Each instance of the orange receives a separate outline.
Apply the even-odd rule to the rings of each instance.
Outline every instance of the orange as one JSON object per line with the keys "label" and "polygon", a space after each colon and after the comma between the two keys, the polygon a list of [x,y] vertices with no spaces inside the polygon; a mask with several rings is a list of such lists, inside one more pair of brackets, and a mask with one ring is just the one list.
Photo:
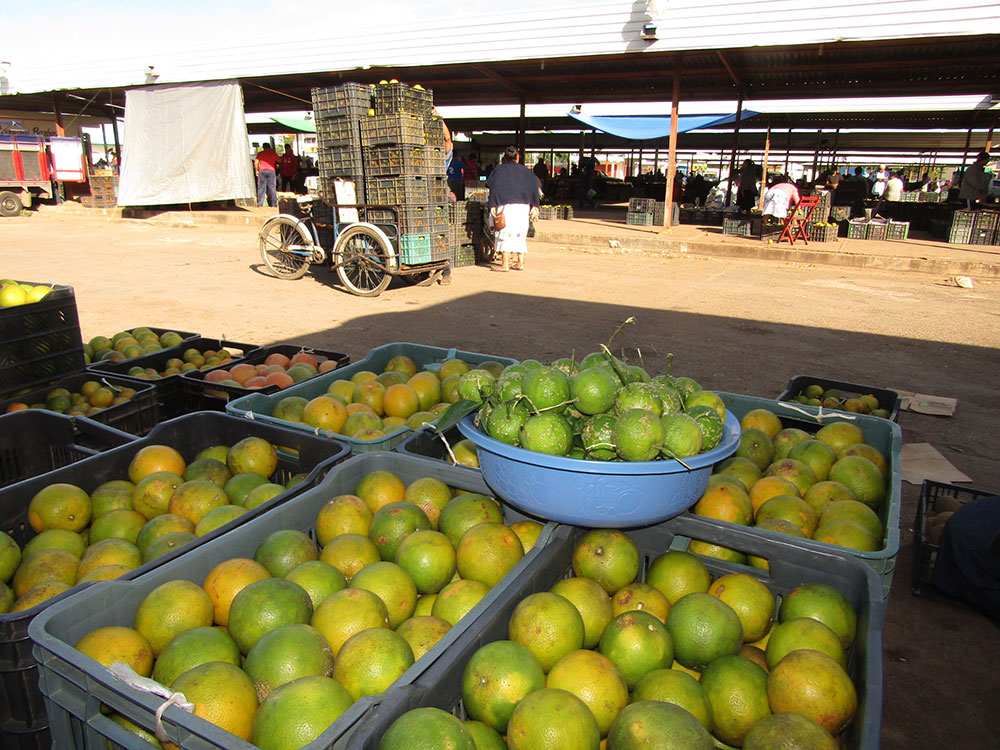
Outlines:
{"label": "orange", "polygon": [[835,736],[841,732],[853,719],[857,706],[857,693],[849,676],[838,663],[825,654],[809,649],[802,649],[789,653],[772,670],[767,681],[767,696],[774,713],[792,712],[799,713],[819,723],[826,731]]}
{"label": "orange", "polygon": [[355,634],[344,643],[337,654],[334,666],[333,677],[344,686],[355,701],[366,695],[380,695],[414,663],[412,650],[406,640],[394,631],[381,628],[371,628]]}
{"label": "orange", "polygon": [[652,670],[669,667],[673,660],[673,644],[672,639],[664,624],[652,615],[639,611],[628,611],[613,618],[603,633],[598,646],[599,651],[613,662],[622,673],[629,688],[633,688],[644,675]]}
{"label": "orange", "polygon": [[571,577],[562,580],[553,585],[550,591],[567,599],[577,608],[584,622],[584,648],[594,648],[598,643],[604,630],[615,614],[611,599],[601,586],[591,579],[578,577]]}
{"label": "orange", "polygon": [[111,480],[102,484],[91,493],[92,509],[92,517],[95,519],[112,510],[121,509],[132,509],[132,496],[134,489],[134,484],[125,480]]}
{"label": "orange", "polygon": [[781,420],[770,410],[760,408],[749,411],[741,418],[740,422],[741,428],[755,428],[765,432],[772,441],[782,428]]}
{"label": "orange", "polygon": [[405,750],[446,748],[450,750],[476,750],[479,746],[472,736],[465,723],[450,713],[435,707],[422,707],[409,710],[394,721],[379,740],[381,750]]}
{"label": "orange", "polygon": [[202,457],[189,464],[181,476],[185,482],[197,479],[206,479],[211,481],[223,488],[232,475],[224,461],[210,457]]}
{"label": "orange", "polygon": [[770,464],[765,471],[765,476],[779,476],[789,479],[798,489],[797,494],[801,497],[817,480],[815,473],[808,465],[801,461],[790,458],[785,458]]}
{"label": "orange", "polygon": [[535,750],[539,748],[572,748],[576,750],[599,750],[601,734],[596,720],[585,703],[569,692],[554,688],[543,688],[528,695],[518,703],[511,715],[507,730],[507,743],[509,750]]}
{"label": "orange", "polygon": [[273,498],[285,491],[285,487],[280,484],[268,482],[254,488],[247,494],[242,506],[246,510],[250,510],[259,507]]}
{"label": "orange", "polygon": [[[772,518],[763,520],[754,526],[754,528],[767,530],[801,538],[807,538],[805,534],[800,527],[789,521],[778,518]],[[747,563],[753,567],[764,570],[770,570],[768,559],[753,555],[747,555]]]}
{"label": "orange", "polygon": [[194,714],[206,720],[244,740],[249,740],[258,703],[257,696],[250,678],[238,667],[225,662],[216,661],[197,666],[181,674],[170,686],[171,690],[183,693],[188,701],[194,704]]}
{"label": "orange", "polygon": [[346,407],[339,399],[325,395],[320,395],[310,400],[303,409],[302,418],[303,423],[317,429],[339,432],[343,426],[348,416]]}
{"label": "orange", "polygon": [[852,500],[831,502],[823,511],[819,521],[820,524],[836,520],[851,520],[866,528],[876,541],[882,541],[884,532],[883,526],[877,514],[868,506],[860,502]]}
{"label": "orange", "polygon": [[78,532],[86,528],[90,521],[92,513],[92,508],[90,496],[77,486],[66,483],[55,483],[47,486],[34,495],[29,503],[27,516],[29,523],[36,533],[51,529],[61,529]]}
{"label": "orange", "polygon": [[418,393],[410,386],[404,383],[397,383],[386,388],[383,397],[382,406],[386,416],[395,417],[406,419],[421,409],[421,402]]}
{"label": "orange", "polygon": [[147,639],[136,630],[122,626],[107,626],[91,631],[75,643],[74,648],[106,667],[110,667],[113,662],[125,663],[141,676],[148,677],[152,674],[154,659],[152,648]]}
{"label": "orange", "polygon": [[243,439],[231,446],[227,456],[226,463],[233,475],[248,472],[254,472],[265,477],[270,477],[278,467],[278,458],[276,448],[265,439],[251,436]]}
{"label": "orange", "polygon": [[319,559],[337,568],[349,583],[356,573],[364,567],[381,559],[378,549],[374,543],[366,536],[358,534],[349,533],[338,535],[325,545],[320,555]]}
{"label": "orange", "polygon": [[744,750],[770,750],[778,746],[793,750],[837,750],[840,746],[824,728],[812,719],[798,713],[787,712],[772,715],[756,724],[746,735],[742,746]]}
{"label": "orange", "polygon": [[176,532],[184,532],[193,533],[196,527],[188,518],[173,514],[165,513],[154,517],[145,523],[138,533],[135,543],[144,556],[152,544],[161,537]]}
{"label": "orange", "polygon": [[866,458],[876,465],[883,477],[886,477],[888,472],[888,465],[885,457],[882,453],[872,446],[864,443],[856,443],[845,448],[838,452],[837,457],[841,458],[854,455]]}
{"label": "orange", "polygon": [[458,579],[443,587],[434,600],[431,612],[433,616],[442,618],[454,626],[485,597],[489,590],[486,585],[478,581]]}
{"label": "orange", "polygon": [[632,692],[632,701],[661,701],[677,705],[692,714],[707,730],[711,728],[712,708],[706,694],[698,679],[687,673],[676,669],[666,668],[652,670],[644,675],[635,686]]}
{"label": "orange", "polygon": [[394,629],[411,616],[416,606],[417,592],[416,586],[403,568],[393,562],[381,561],[370,564],[359,571],[351,578],[351,587],[370,591],[380,597],[386,605],[390,628]]}
{"label": "orange", "polygon": [[418,597],[414,613],[414,617],[425,616],[432,616],[433,605],[437,597],[437,594],[426,594],[418,596]]}
{"label": "orange", "polygon": [[347,690],[332,678],[319,675],[303,677],[285,684],[271,692],[261,704],[255,716],[250,740],[253,745],[266,750],[289,750],[306,746],[315,740],[347,710],[354,702]]}
{"label": "orange", "polygon": [[568,691],[584,702],[595,718],[602,736],[606,735],[619,713],[629,703],[629,690],[623,675],[611,660],[596,651],[581,649],[570,652],[560,658],[547,674],[545,684],[547,688],[555,688]]}
{"label": "orange", "polygon": [[132,501],[134,509],[150,520],[157,516],[169,513],[169,503],[174,491],[184,482],[181,476],[175,473],[164,471],[150,473],[139,480],[134,491]]}
{"label": "orange", "polygon": [[755,463],[748,458],[739,456],[735,456],[718,463],[713,470],[713,474],[728,474],[740,480],[746,489],[752,486],[761,477],[762,469]]}
{"label": "orange", "polygon": [[35,552],[44,549],[58,548],[68,551],[78,559],[82,556],[87,546],[87,541],[78,533],[60,529],[52,529],[40,533],[25,544],[21,553],[22,561]]}
{"label": "orange", "polygon": [[162,535],[149,545],[143,555],[143,562],[144,564],[163,556],[167,555],[191,542],[195,541],[197,538],[193,533],[181,531]]}
{"label": "orange", "polygon": [[315,526],[317,541],[322,548],[332,539],[339,534],[352,533],[368,536],[371,520],[373,513],[366,503],[355,495],[345,494],[336,496],[330,500],[321,508],[316,517]]}
{"label": "orange", "polygon": [[776,476],[763,476],[750,489],[749,494],[755,518],[757,512],[762,504],[774,496],[791,494],[797,496],[801,494],[797,486],[787,478]]}
{"label": "orange", "polygon": [[770,635],[765,650],[768,668],[772,670],[779,661],[790,652],[800,649],[810,649],[821,652],[833,659],[841,666],[846,668],[846,653],[838,635],[820,621],[807,617],[802,617],[781,622]]}
{"label": "orange", "polygon": [[89,532],[89,540],[92,544],[110,538],[120,538],[135,544],[142,527],[147,523],[147,519],[139,512],[127,509],[112,510],[93,520]]}
{"label": "orange", "polygon": [[644,747],[655,741],[655,746],[664,750],[711,750],[716,746],[708,732],[691,713],[672,703],[655,700],[644,700],[632,703],[622,711],[609,733],[607,747],[616,748]]}
{"label": "orange", "polygon": [[629,611],[643,611],[653,615],[663,623],[669,611],[670,603],[664,594],[651,585],[638,582],[634,582],[617,591],[612,598],[614,616]]}
{"label": "orange", "polygon": [[355,388],[352,397],[352,402],[362,404],[369,407],[373,412],[379,416],[383,416],[385,412],[383,407],[386,388],[380,383],[374,380],[362,383]]}
{"label": "orange", "polygon": [[674,658],[683,665],[700,671],[716,658],[727,655],[736,655],[743,643],[743,631],[741,622],[737,614],[728,604],[709,594],[691,593],[677,601],[672,607],[665,624],[673,642]]}
{"label": "orange", "polygon": [[827,584],[811,583],[798,586],[783,597],[778,617],[782,622],[801,617],[808,617],[822,622],[837,634],[846,650],[853,642],[856,634],[857,620],[855,609],[842,593],[834,587]]}
{"label": "orange", "polygon": [[384,371],[376,377],[376,381],[382,384],[387,389],[391,386],[397,384],[405,384],[410,377],[403,372],[399,371]]}
{"label": "orange", "polygon": [[372,517],[369,533],[369,537],[377,548],[381,559],[390,561],[394,560],[398,547],[408,535],[419,529],[429,530],[432,524],[419,506],[403,501],[383,505]]}
{"label": "orange", "polygon": [[423,371],[413,375],[406,384],[418,395],[420,410],[425,411],[435,404],[441,401],[442,393],[441,382],[445,376],[439,376],[429,371]]}
{"label": "orange", "polygon": [[352,403],[353,393],[358,384],[350,380],[345,380],[341,379],[332,381],[327,388],[327,393],[336,397],[342,401],[346,405]]}
{"label": "orange", "polygon": [[271,691],[298,678],[316,675],[331,677],[334,659],[330,646],[319,631],[307,624],[294,624],[280,627],[265,633],[249,651],[243,665],[243,669],[252,681],[259,701],[263,701]]}
{"label": "orange", "polygon": [[497,732],[505,733],[515,706],[530,693],[545,687],[545,675],[539,660],[525,645],[509,640],[501,640],[488,643],[478,649],[469,659],[465,666],[461,681],[461,689],[464,706],[469,717],[482,722]]}
{"label": "orange", "polygon": [[519,538],[509,527],[498,523],[483,523],[472,527],[463,535],[456,550],[456,563],[459,574],[463,579],[479,581],[489,587],[495,586],[525,555]]}
{"label": "orange", "polygon": [[820,524],[812,536],[814,540],[862,551],[873,552],[880,549],[881,540],[876,540],[868,529],[855,521],[844,519],[837,519]]}
{"label": "orange", "polygon": [[571,651],[582,648],[584,637],[584,624],[580,613],[570,601],[556,594],[548,592],[539,592],[526,597],[519,602],[511,614],[508,624],[509,638],[522,644],[534,653],[546,673],[563,656]]}
{"label": "orange", "polygon": [[187,580],[174,580],[162,584],[151,591],[139,605],[135,617],[133,627],[149,641],[154,654],[158,656],[175,635],[195,627],[212,625],[213,620],[213,607],[211,599],[202,588]]}
{"label": "orange", "polygon": [[810,434],[798,428],[784,428],[775,435],[772,440],[775,450],[774,460],[776,460],[788,457],[789,452],[799,443],[803,441],[811,438]]}
{"label": "orange", "polygon": [[212,532],[246,513],[247,509],[237,505],[225,504],[208,512],[198,523],[195,528],[195,535],[198,537],[204,536]]}
{"label": "orange", "polygon": [[29,589],[26,593],[15,600],[10,607],[10,613],[28,610],[70,589],[72,585],[57,581],[49,581],[40,583]]}
{"label": "orange", "polygon": [[348,588],[330,595],[317,607],[309,623],[324,635],[336,658],[344,643],[354,634],[370,628],[388,628],[388,612],[382,599],[371,591],[352,588]]}
{"label": "orange", "polygon": [[846,500],[856,501],[856,496],[847,486],[837,482],[828,480],[818,482],[810,487],[802,497],[821,515],[831,503]]}
{"label": "orange", "polygon": [[704,593],[708,591],[711,581],[711,575],[704,563],[694,555],[688,552],[677,550],[671,550],[656,558],[651,564],[646,575],[646,582],[660,590],[672,605],[687,594],[695,592]]}
{"label": "orange", "polygon": [[77,583],[81,583],[97,581],[110,580],[120,577],[135,568],[127,565],[111,564],[97,567],[77,579]]}
{"label": "orange", "polygon": [[454,375],[461,375],[468,371],[472,368],[466,361],[457,358],[443,360],[438,371],[437,376],[441,379]]}
{"label": "orange", "polygon": [[108,538],[91,545],[86,550],[78,565],[76,574],[78,579],[82,578],[95,569],[107,565],[120,565],[132,569],[139,567],[142,563],[142,554],[135,545],[124,539]]}
{"label": "orange", "polygon": [[773,461],[774,453],[774,446],[768,434],[758,428],[746,428],[741,431],[740,442],[735,454],[738,457],[746,458],[753,462],[761,472]]}
{"label": "orange", "polygon": [[314,560],[301,563],[286,574],[284,578],[301,586],[308,593],[314,609],[330,595],[347,587],[346,579],[340,571],[331,565],[321,560]]}
{"label": "orange", "polygon": [[717,485],[706,490],[692,508],[692,512],[699,515],[742,525],[749,525],[753,519],[753,507],[749,496],[746,492],[724,485]]}
{"label": "orange", "polygon": [[373,513],[389,503],[403,501],[406,485],[398,476],[387,470],[375,470],[362,477],[356,486],[354,494],[363,499],[367,504]]}
{"label": "orange", "polygon": [[503,515],[499,505],[493,499],[477,493],[467,493],[455,497],[443,509],[438,519],[438,529],[447,536],[456,548],[467,530],[480,523],[503,523]]}
{"label": "orange", "polygon": [[308,594],[299,584],[279,578],[266,578],[248,584],[239,591],[233,599],[230,606],[228,628],[230,635],[245,656],[256,642],[266,633],[285,625],[309,623],[314,611]]}
{"label": "orange", "polygon": [[731,474],[723,473],[715,473],[710,476],[706,485],[706,490],[721,484],[729,486],[735,490],[739,490],[747,493],[750,489],[745,485],[742,480]]}
{"label": "orange", "polygon": [[429,530],[417,530],[408,535],[398,546],[394,559],[401,568],[406,571],[416,586],[418,592],[422,594],[437,593],[452,579],[456,570],[456,553],[448,538],[440,532]]}
{"label": "orange", "polygon": [[510,527],[522,542],[522,546],[525,554],[531,551],[544,528],[543,524],[532,520],[522,520],[511,524]]}
{"label": "orange", "polygon": [[829,479],[840,482],[848,487],[855,495],[857,500],[877,510],[882,504],[886,491],[885,479],[880,470],[871,460],[860,455],[847,455],[836,461],[830,471]]}
{"label": "orange", "polygon": [[703,556],[741,564],[747,563],[747,555],[743,552],[697,539],[692,539],[688,545],[688,549],[691,553]]}
{"label": "orange", "polygon": [[847,447],[858,443],[864,443],[864,435],[861,429],[846,420],[825,425],[816,432],[815,438],[829,444],[838,454]]}
{"label": "orange", "polygon": [[62,549],[41,549],[25,557],[12,578],[11,587],[18,598],[22,597],[31,589],[42,583],[60,583],[70,587],[76,583],[76,575],[79,559],[72,553]]}
{"label": "orange", "polygon": [[726,744],[742,746],[745,735],[758,723],[772,714],[768,699],[768,673],[754,662],[737,655],[727,655],[719,658],[708,664],[702,672],[700,683],[712,707],[712,734]]}
{"label": "orange", "polygon": [[249,495],[254,489],[268,483],[266,478],[254,472],[243,472],[245,473],[235,474],[224,486],[224,490],[229,498],[229,502],[235,505],[244,506]]}
{"label": "orange", "polygon": [[137,484],[144,478],[156,472],[168,472],[178,475],[182,475],[186,467],[186,463],[180,453],[170,446],[162,445],[150,445],[142,448],[133,456],[128,469],[128,478],[133,484]]}
{"label": "orange", "polygon": [[208,512],[229,503],[228,497],[222,488],[212,481],[205,479],[199,479],[184,482],[173,492],[169,501],[168,512],[186,517],[197,525]]}
{"label": "orange", "polygon": [[403,622],[396,628],[396,632],[405,638],[413,653],[415,661],[428,652],[452,627],[449,623],[440,618],[429,616],[413,616]]}
{"label": "orange", "polygon": [[640,559],[636,546],[626,534],[620,531],[611,529],[592,529],[584,534],[575,544],[572,559],[573,569],[577,576],[591,578],[601,585],[607,593],[612,594],[636,579],[639,571]]}
{"label": "orange", "polygon": [[799,527],[806,537],[811,537],[817,528],[819,521],[819,515],[811,505],[796,494],[785,494],[772,497],[762,504],[758,510],[756,517],[759,523],[770,519],[779,519],[788,521]]}
{"label": "orange", "polygon": [[270,534],[262,541],[255,552],[254,559],[265,567],[272,576],[283,577],[292,569],[304,562],[319,559],[319,551],[315,543],[303,532],[293,529],[281,529]]}
{"label": "orange", "polygon": [[201,664],[217,661],[223,661],[239,667],[243,661],[238,648],[230,636],[220,628],[204,626],[190,629],[176,635],[167,645],[156,659],[152,674],[153,679],[163,685],[169,685],[183,673]]}
{"label": "orange", "polygon": [[715,580],[710,587],[708,593],[729,605],[739,617],[744,632],[744,642],[750,643],[760,640],[769,630],[775,614],[776,608],[775,596],[761,581],[747,574],[738,573],[724,575]]}
{"label": "orange", "polygon": [[414,504],[422,509],[431,523],[431,528],[437,530],[439,526],[439,519],[442,511],[453,498],[452,490],[441,480],[431,477],[425,477],[414,480],[407,486],[403,496],[403,500]]}
{"label": "orange", "polygon": [[115,723],[137,737],[155,747],[163,747],[153,734],[121,715],[119,714],[111,714],[108,718]]}
{"label": "orange", "polygon": [[812,469],[817,481],[822,481],[827,479],[830,469],[837,459],[837,454],[832,447],[822,441],[814,439],[808,439],[800,442],[790,450],[787,457],[793,459],[802,461]]}

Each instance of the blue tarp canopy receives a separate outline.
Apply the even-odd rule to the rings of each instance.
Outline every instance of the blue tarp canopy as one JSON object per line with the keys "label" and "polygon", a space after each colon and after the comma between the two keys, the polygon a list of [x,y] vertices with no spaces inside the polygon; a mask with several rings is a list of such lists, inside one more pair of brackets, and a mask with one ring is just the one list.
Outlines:
{"label": "blue tarp canopy", "polygon": [[[596,130],[629,140],[650,140],[669,137],[671,124],[671,116],[591,116],[569,112],[570,117]],[[690,115],[678,116],[678,133],[736,122],[736,113],[725,115],[714,114],[704,115]],[[743,109],[740,120],[745,120],[759,113]]]}

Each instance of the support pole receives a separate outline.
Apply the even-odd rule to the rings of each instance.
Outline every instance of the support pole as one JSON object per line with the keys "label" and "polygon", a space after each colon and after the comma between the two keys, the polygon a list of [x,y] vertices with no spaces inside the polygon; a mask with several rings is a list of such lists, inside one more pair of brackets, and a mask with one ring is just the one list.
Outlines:
{"label": "support pole", "polygon": [[787,133],[784,164],[784,175],[789,175],[790,155],[792,136],[792,128],[789,126]]}
{"label": "support pole", "polygon": [[770,118],[767,124],[763,160],[763,169],[762,184],[758,201],[758,209],[762,211],[764,202],[764,196],[767,189],[768,163],[770,149],[771,131]]}
{"label": "support pole", "polygon": [[653,173],[655,174],[658,169],[659,148],[658,147],[654,149],[654,156]]}
{"label": "support pole", "polygon": [[984,151],[989,152],[992,150],[992,142],[994,127],[990,126],[985,142]]}
{"label": "support pole", "polygon": [[[740,127],[742,117],[743,97],[742,90],[739,95],[736,113],[736,120],[734,127],[732,151],[730,159],[728,182],[725,202],[724,206],[728,206],[731,202],[735,169],[736,156],[739,145]],[[720,168],[720,180],[721,178],[721,166]]]}
{"label": "support pole", "polygon": [[971,142],[972,129],[971,126],[968,130],[963,152],[963,156],[961,166],[961,170],[964,172]]}
{"label": "support pole", "polygon": [[814,151],[814,160],[812,170],[812,175],[811,179],[814,184],[817,181],[818,175],[819,154],[822,136],[822,130],[817,130],[817,139]]}
{"label": "support pole", "polygon": [[520,111],[518,129],[518,144],[517,142],[520,163],[523,165],[525,160],[525,139],[526,125],[525,121],[526,101],[523,97],[520,101]]}
{"label": "support pole", "polygon": [[56,135],[59,137],[65,137],[66,133],[64,127],[61,113],[57,96],[53,93],[52,98],[52,103],[56,128]]}
{"label": "support pole", "polygon": [[671,117],[668,158],[668,169],[665,193],[664,210],[664,230],[670,230],[672,225],[673,201],[673,191],[676,167],[676,154],[679,108],[680,85],[682,56],[678,55],[675,61],[671,110]]}

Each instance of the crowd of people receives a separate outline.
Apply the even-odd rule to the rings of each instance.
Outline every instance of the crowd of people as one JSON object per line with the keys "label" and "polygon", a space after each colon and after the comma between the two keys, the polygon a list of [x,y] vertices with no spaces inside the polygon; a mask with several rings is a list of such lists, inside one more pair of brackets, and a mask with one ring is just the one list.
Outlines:
{"label": "crowd of people", "polygon": [[295,155],[292,144],[284,144],[280,156],[270,142],[265,142],[256,153],[253,160],[257,191],[257,205],[277,207],[277,191],[304,194],[306,176],[319,174],[311,157]]}

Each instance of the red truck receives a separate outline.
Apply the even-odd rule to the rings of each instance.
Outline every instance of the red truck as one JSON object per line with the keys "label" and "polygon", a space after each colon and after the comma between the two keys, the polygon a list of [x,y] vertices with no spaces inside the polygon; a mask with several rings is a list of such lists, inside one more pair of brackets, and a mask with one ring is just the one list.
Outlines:
{"label": "red truck", "polygon": [[[81,138],[49,138],[25,133],[5,132],[0,134],[0,217],[17,216],[25,208],[40,200],[56,198],[58,182],[87,182],[87,177],[83,165]],[[0,124],[15,126],[11,129],[21,129],[13,121],[4,121]]]}

